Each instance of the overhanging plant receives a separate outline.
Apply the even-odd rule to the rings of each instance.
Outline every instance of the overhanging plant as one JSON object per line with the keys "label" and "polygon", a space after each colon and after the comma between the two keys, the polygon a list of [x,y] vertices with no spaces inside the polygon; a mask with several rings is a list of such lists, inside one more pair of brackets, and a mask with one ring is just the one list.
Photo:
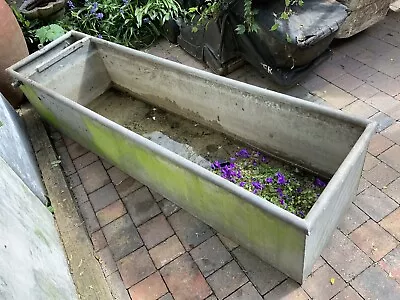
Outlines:
{"label": "overhanging plant", "polygon": [[[202,8],[196,7],[192,7],[188,9],[187,14],[191,17],[192,21],[197,15],[198,17],[197,25],[206,25],[210,20],[215,19],[220,15],[222,7],[229,5],[229,0],[206,0]],[[258,10],[253,8],[253,0],[243,0],[244,9],[243,12],[243,23],[238,25],[235,30],[238,34],[242,34],[246,32],[257,32],[259,29],[259,27],[255,20],[255,16],[258,14]],[[293,13],[292,7],[296,5],[300,6],[304,6],[304,0],[278,0],[280,1],[284,1],[285,5],[283,12],[272,12],[276,20],[274,24],[269,30],[273,31],[277,30],[279,26],[278,19],[284,20],[288,20]],[[193,31],[197,31],[197,26],[193,26]]]}

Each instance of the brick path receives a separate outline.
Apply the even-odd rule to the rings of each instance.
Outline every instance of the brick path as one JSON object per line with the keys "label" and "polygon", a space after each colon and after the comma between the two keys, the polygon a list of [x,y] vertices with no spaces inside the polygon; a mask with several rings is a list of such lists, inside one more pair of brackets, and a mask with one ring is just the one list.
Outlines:
{"label": "brick path", "polygon": [[[54,142],[62,161],[62,165],[93,243],[94,249],[116,299],[230,299],[382,299],[389,300],[400,299],[400,106],[400,15],[391,13],[385,21],[352,39],[342,42],[334,47],[334,55],[299,85],[285,92],[298,97],[340,109],[365,118],[369,118],[379,122],[379,133],[373,138],[365,164],[358,194],[347,215],[335,233],[330,244],[316,263],[312,274],[301,287],[283,274],[257,258],[178,207],[72,141],[55,135]],[[199,68],[205,67],[192,59],[177,47],[162,41],[148,52]],[[277,89],[246,65],[229,76],[256,85]]]}

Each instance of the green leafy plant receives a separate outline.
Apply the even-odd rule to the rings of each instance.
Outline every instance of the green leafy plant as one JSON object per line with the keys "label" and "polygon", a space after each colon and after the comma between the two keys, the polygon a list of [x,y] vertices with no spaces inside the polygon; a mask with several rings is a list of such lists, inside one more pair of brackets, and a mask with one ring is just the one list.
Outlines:
{"label": "green leafy plant", "polygon": [[214,173],[231,182],[249,191],[302,218],[304,218],[325,188],[327,183],[318,177],[303,171],[293,166],[283,164],[259,152],[253,151],[246,149],[242,149],[227,161],[221,162],[217,161],[211,164],[211,169]]}
{"label": "green leafy plant", "polygon": [[215,19],[219,16],[220,12],[221,5],[221,1],[206,0],[206,1],[201,9],[201,11],[199,7],[193,7],[189,8],[188,13],[188,15],[192,22],[198,15],[198,18],[195,26],[191,27],[193,32],[198,32],[198,26],[208,25],[209,21]]}
{"label": "green leafy plant", "polygon": [[28,46],[35,47],[34,45],[39,42],[36,36],[36,30],[41,26],[40,21],[36,20],[27,20],[19,11],[15,6],[16,5],[12,5],[10,6],[19,24],[23,34],[26,42]]}
{"label": "green leafy plant", "polygon": [[39,40],[40,44],[44,45],[45,44],[54,41],[65,33],[64,29],[60,26],[56,24],[50,24],[52,25],[43,26],[35,31],[35,35]]}
{"label": "green leafy plant", "polygon": [[[192,7],[187,10],[186,14],[190,16],[192,20],[198,15],[197,25],[199,26],[202,25],[207,24],[210,20],[215,19],[219,16],[221,7],[222,7],[225,0],[206,0],[205,4],[205,8],[201,10],[197,7]],[[240,34],[244,34],[246,32],[256,32],[260,29],[259,25],[255,22],[255,17],[258,13],[258,9],[253,9],[253,0],[243,0],[244,8],[243,16],[244,20],[242,24],[237,25],[235,29],[236,33]],[[304,0],[280,0],[285,2],[285,7],[283,12],[278,15],[274,13],[276,20],[274,24],[269,30],[274,31],[279,28],[279,19],[284,20],[288,20],[293,13],[292,6],[296,5],[303,6],[304,4]],[[197,26],[192,26],[195,33],[198,29]],[[287,35],[286,39],[289,43],[291,41],[289,36]]]}
{"label": "green leafy plant", "polygon": [[[289,20],[289,18],[293,13],[292,6],[296,5],[301,6],[305,5],[303,0],[284,0],[285,2],[285,8],[283,12],[281,12],[279,16],[275,14],[274,15],[276,19],[274,24],[271,28],[270,30],[273,31],[277,30],[279,28],[279,24],[278,20]],[[289,43],[290,43],[290,38],[287,34],[286,37],[286,38]]]}
{"label": "green leafy plant", "polygon": [[64,28],[68,30],[75,30],[79,31],[130,47],[137,48],[149,45],[161,34],[161,28],[164,23],[171,18],[177,18],[181,12],[181,8],[179,4],[176,0],[100,0],[96,2],[85,2],[81,7],[71,1],[67,2],[69,9],[65,18],[59,24]]}
{"label": "green leafy plant", "polygon": [[235,30],[238,34],[242,34],[246,32],[256,32],[260,29],[258,25],[255,21],[255,15],[259,12],[256,10],[252,9],[252,0],[244,0],[244,20],[243,24],[239,24]]}

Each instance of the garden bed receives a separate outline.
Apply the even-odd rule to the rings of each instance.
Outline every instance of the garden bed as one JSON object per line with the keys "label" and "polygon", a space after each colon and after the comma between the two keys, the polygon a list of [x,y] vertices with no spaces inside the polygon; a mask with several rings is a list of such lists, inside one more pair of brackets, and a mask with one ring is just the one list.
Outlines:
{"label": "garden bed", "polygon": [[176,114],[170,113],[161,108],[134,98],[127,93],[122,92],[115,88],[111,88],[90,103],[88,107],[95,112],[123,126],[128,129],[145,137],[187,159],[200,165],[227,180],[253,193],[298,216],[304,218],[316,201],[326,185],[326,181],[307,171],[252,148],[245,144],[211,128],[185,118]]}

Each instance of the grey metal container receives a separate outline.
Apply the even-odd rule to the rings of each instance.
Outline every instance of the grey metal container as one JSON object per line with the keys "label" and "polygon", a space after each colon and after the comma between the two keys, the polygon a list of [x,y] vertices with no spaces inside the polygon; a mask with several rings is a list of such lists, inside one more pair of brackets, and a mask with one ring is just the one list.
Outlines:
{"label": "grey metal container", "polygon": [[[76,32],[71,32],[11,67],[7,70],[21,85],[21,89],[43,117],[61,131],[94,152],[110,161],[124,171],[257,255],[298,282],[302,282],[307,276],[356,193],[369,141],[375,130],[375,124],[345,114],[335,110],[205,72]],[[113,84],[150,103],[214,128],[253,146],[331,178],[329,183],[304,220],[288,212],[166,149],[86,108],[89,103],[107,90]]]}
{"label": "grey metal container", "polygon": [[24,124],[17,113],[0,92],[0,155],[11,168],[23,181],[34,194],[41,200],[43,204],[47,204],[46,194],[40,173],[33,150],[26,132]]}

